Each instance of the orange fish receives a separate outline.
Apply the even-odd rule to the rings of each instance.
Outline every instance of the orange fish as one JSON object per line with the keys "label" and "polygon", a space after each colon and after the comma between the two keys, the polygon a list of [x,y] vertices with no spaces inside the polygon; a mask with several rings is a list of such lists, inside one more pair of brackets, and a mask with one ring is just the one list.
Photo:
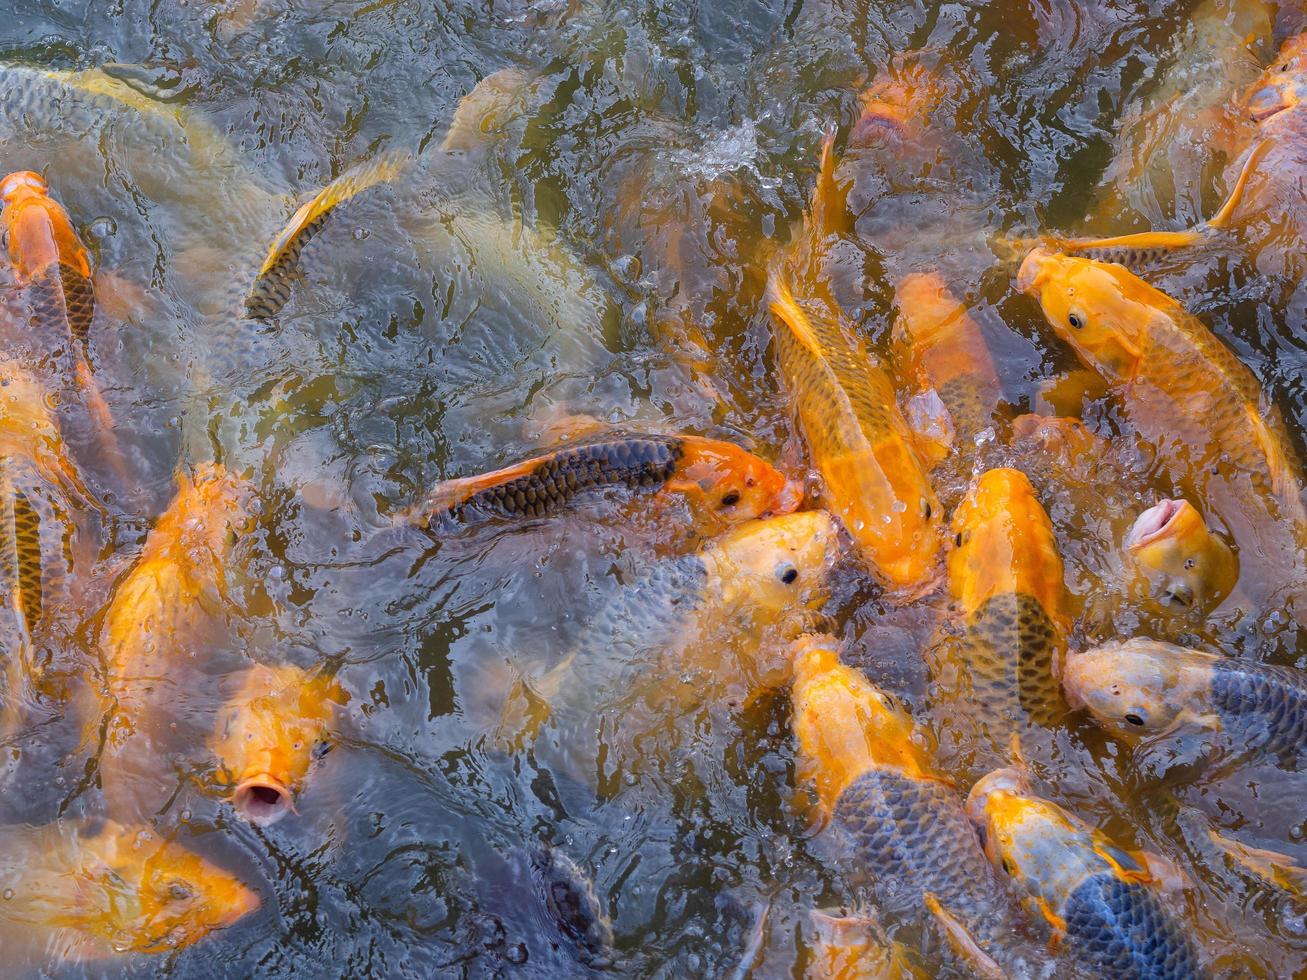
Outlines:
{"label": "orange fish", "polygon": [[1204,614],[1217,606],[1233,589],[1238,578],[1238,560],[1228,543],[1210,529],[1197,509],[1186,500],[1164,499],[1139,515],[1122,543],[1128,566],[1133,577],[1132,588],[1148,602],[1164,608],[1195,609]]}
{"label": "orange fish", "polygon": [[245,671],[239,691],[220,712],[217,732],[212,744],[224,781],[233,787],[231,800],[239,815],[257,825],[271,825],[294,809],[294,799],[303,786],[313,760],[327,743],[337,707],[347,702],[348,695],[333,678],[291,665],[268,666],[256,665]]}
{"label": "orange fish", "polygon": [[774,271],[768,288],[779,367],[813,463],[823,478],[823,505],[842,521],[871,571],[886,587],[904,598],[918,595],[932,587],[939,573],[939,558],[943,543],[941,508],[924,467],[914,448],[914,437],[899,410],[889,377],[837,316],[815,304],[799,303],[782,275]]}
{"label": "orange fish", "polygon": [[[1001,386],[989,349],[977,323],[954,297],[938,273],[909,274],[899,282],[895,298],[897,313],[894,330],[897,365],[919,394],[912,404],[923,405],[923,398],[933,399],[941,423],[937,428],[941,434],[950,433],[957,447],[974,449],[978,437],[993,427],[995,411],[1001,398]],[[912,420],[919,434],[923,429]]]}
{"label": "orange fish", "polygon": [[1242,545],[1256,538],[1269,552],[1281,551],[1280,563],[1296,564],[1295,550],[1307,531],[1307,517],[1301,497],[1304,480],[1285,423],[1247,366],[1200,321],[1170,297],[1146,283],[1121,266],[1037,249],[1027,256],[1018,275],[1018,288],[1037,298],[1053,331],[1072,346],[1083,363],[1098,373],[1123,407],[1130,426],[1153,448],[1174,479],[1208,511],[1216,513]]}
{"label": "orange fish", "polygon": [[229,927],[259,908],[260,896],[240,880],[178,844],[163,839],[148,828],[104,821],[60,822],[38,827],[14,826],[0,832],[0,883],[6,900],[0,903],[0,935],[7,973],[60,971],[67,966],[119,959],[131,955],[172,954],[200,942],[215,931]]}
{"label": "orange fish", "polygon": [[125,478],[111,414],[87,361],[86,344],[97,304],[89,256],[72,225],[67,211],[50,195],[47,183],[37,174],[26,170],[9,174],[0,183],[1,221],[4,227],[9,256],[28,316],[39,336],[12,339],[21,346],[32,343],[42,357],[60,353],[71,360],[72,380],[96,426],[96,438],[120,477]]}
{"label": "orange fish", "polygon": [[113,814],[152,813],[160,801],[150,794],[172,775],[162,758],[179,723],[191,720],[178,714],[203,708],[200,679],[207,664],[205,654],[210,627],[230,611],[226,595],[226,571],[234,541],[250,524],[248,491],[240,480],[213,463],[198,466],[193,475],[180,475],[178,494],[148,536],[140,558],[115,589],[106,612],[100,638],[108,721],[100,763],[100,782]]}
{"label": "orange fish", "polygon": [[480,515],[522,520],[552,516],[567,507],[577,496],[599,489],[618,487],[684,496],[707,531],[770,514],[791,513],[801,501],[801,488],[788,482],[771,464],[731,443],[694,436],[653,434],[611,430],[578,439],[555,450],[490,473],[447,481],[437,486],[420,506],[404,517],[423,526],[470,520]]}
{"label": "orange fish", "polygon": [[1062,563],[1050,522],[1027,477],[1013,469],[994,469],[982,474],[953,514],[954,546],[948,557],[948,580],[955,613],[927,654],[940,741],[955,745],[965,768],[973,773],[1012,760],[1013,735],[1022,740],[1030,725],[1053,727],[1067,711],[1058,684],[1070,623]]}
{"label": "orange fish", "polygon": [[809,915],[812,938],[809,944],[808,964],[804,975],[807,980],[906,980],[930,976],[920,966],[912,950],[900,943],[889,940],[873,918],[858,916],[834,916],[814,909]]}

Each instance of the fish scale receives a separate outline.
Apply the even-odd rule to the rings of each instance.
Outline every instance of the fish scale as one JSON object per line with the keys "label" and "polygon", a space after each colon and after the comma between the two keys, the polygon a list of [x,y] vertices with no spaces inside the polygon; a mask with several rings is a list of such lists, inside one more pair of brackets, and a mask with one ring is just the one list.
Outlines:
{"label": "fish scale", "polygon": [[85,348],[95,307],[94,288],[91,280],[69,266],[61,263],[54,274],[42,275],[31,282],[27,288],[31,314],[40,328],[55,337],[71,336]]}
{"label": "fish scale", "polygon": [[956,918],[977,941],[987,946],[1011,927],[1010,915],[974,832],[964,813],[954,787],[939,780],[913,778],[890,768],[868,769],[842,792],[832,815],[833,824],[845,835],[858,857],[857,870],[867,874],[881,902],[915,910],[920,917],[926,915],[925,894],[933,894],[945,910]]}
{"label": "fish scale", "polygon": [[961,440],[973,442],[978,435],[993,425],[994,390],[987,380],[973,375],[958,375],[941,382],[936,388],[939,397],[951,417],[956,435]]}
{"label": "fish scale", "polygon": [[1301,672],[1290,668],[1234,659],[1220,659],[1213,663],[1211,679],[1211,696],[1214,708],[1220,716],[1223,729],[1237,746],[1246,745],[1252,738],[1258,750],[1269,754],[1284,753],[1298,754],[1307,743],[1307,681]]}
{"label": "fish scale", "polygon": [[1066,925],[1066,943],[1080,959],[1103,976],[1121,980],[1180,980],[1201,975],[1196,954],[1192,945],[1167,914],[1154,894],[1142,884],[1124,881],[1110,872],[1087,877],[1070,895],[1062,912]]}

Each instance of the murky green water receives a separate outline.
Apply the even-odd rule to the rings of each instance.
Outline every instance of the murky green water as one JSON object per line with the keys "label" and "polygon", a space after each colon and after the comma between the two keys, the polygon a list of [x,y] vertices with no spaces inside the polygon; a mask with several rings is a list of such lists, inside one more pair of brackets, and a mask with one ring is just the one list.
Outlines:
{"label": "murky green water", "polygon": [[[338,746],[318,766],[292,817],[261,831],[192,790],[159,804],[197,850],[243,875],[265,898],[258,914],[173,957],[50,967],[54,975],[301,976],[567,976],[587,970],[546,914],[528,856],[547,842],[585,868],[613,925],[620,976],[731,975],[769,905],[759,976],[792,975],[806,909],[835,901],[838,870],[824,866],[793,798],[793,754],[783,696],[647,746],[656,774],[593,786],[560,763],[568,746],[505,753],[489,735],[513,677],[557,663],[604,597],[653,559],[602,501],[565,520],[440,543],[389,527],[389,518],[438,480],[492,469],[530,454],[561,415],[583,414],[733,439],[794,472],[803,454],[774,370],[758,272],[808,205],[823,128],[854,121],[857,95],[900,52],[928,49],[949,79],[937,159],[928,172],[887,176],[873,229],[841,255],[835,293],[873,346],[887,341],[894,277],[917,265],[939,266],[982,324],[1011,406],[1028,406],[1041,380],[1075,363],[985,244],[992,233],[1081,226],[1123,114],[1167,63],[1191,4],[1100,0],[1017,3],[764,2],[537,4],[395,0],[14,2],[0,23],[0,59],[66,70],[111,64],[170,119],[156,131],[130,112],[83,120],[4,107],[3,170],[38,169],[135,304],[94,336],[93,351],[140,482],[114,500],[113,541],[129,556],[171,496],[177,463],[217,456],[252,475],[260,494],[258,528],[239,543],[232,650],[260,661],[330,665],[351,695]],[[1221,255],[1166,268],[1155,280],[1208,320],[1263,380],[1299,435],[1305,426],[1303,292],[1258,278]],[[1187,904],[1210,965],[1229,976],[1301,974],[1307,955],[1303,910],[1205,870]],[[421,156],[404,178],[346,205],[311,243],[286,310],[262,327],[229,315],[294,203],[348,168],[390,148]],[[852,566],[839,570],[827,608],[858,664],[927,717],[921,647],[938,619],[935,604],[893,610]],[[1058,734],[1046,780],[1062,803],[1125,841],[1186,859],[1124,790],[1120,750],[1079,720]],[[28,737],[4,787],[4,820],[35,823],[95,810],[68,732]],[[1112,564],[1101,543],[1104,513],[1139,510],[1156,475],[1144,464],[1093,496],[1048,499],[1072,592],[1087,603]],[[1213,792],[1213,813],[1304,852],[1300,780],[1273,770]],[[435,154],[462,96],[504,67],[527,73],[512,108],[461,157]],[[1215,625],[1187,636],[1227,651],[1302,666],[1297,629],[1271,611],[1234,633]],[[464,215],[492,215],[486,240],[532,228],[539,269],[484,261],[492,249],[449,232]],[[1215,183],[1148,218],[1178,228],[1208,214],[1223,194]],[[92,646],[98,610],[88,609],[79,641]]]}

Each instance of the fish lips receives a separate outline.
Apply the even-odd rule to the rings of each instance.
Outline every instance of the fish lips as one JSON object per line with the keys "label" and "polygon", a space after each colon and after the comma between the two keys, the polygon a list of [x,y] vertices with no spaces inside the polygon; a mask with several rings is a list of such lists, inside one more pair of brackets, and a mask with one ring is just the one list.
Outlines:
{"label": "fish lips", "polygon": [[291,789],[280,780],[268,773],[260,773],[241,780],[232,793],[230,800],[240,816],[251,823],[264,827],[273,825],[290,813],[296,812]]}
{"label": "fish lips", "polygon": [[1184,501],[1172,499],[1164,499],[1140,514],[1125,537],[1124,545],[1127,550],[1136,549],[1158,539],[1166,531],[1173,521],[1182,512]]}

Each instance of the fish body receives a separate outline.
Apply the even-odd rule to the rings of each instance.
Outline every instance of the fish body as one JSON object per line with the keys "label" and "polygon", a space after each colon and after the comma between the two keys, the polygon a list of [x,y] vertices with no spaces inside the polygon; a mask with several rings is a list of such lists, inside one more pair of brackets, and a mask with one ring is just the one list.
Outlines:
{"label": "fish body", "polygon": [[936,392],[960,450],[974,449],[979,436],[993,427],[995,411],[1001,398],[1001,386],[989,349],[977,323],[953,296],[941,276],[936,273],[915,273],[901,279],[895,295],[897,314],[894,331],[895,345],[903,352],[897,361],[918,392]]}
{"label": "fish body", "polygon": [[1036,249],[1024,260],[1018,279],[1019,288],[1037,298],[1054,333],[1071,345],[1084,363],[1101,374],[1126,411],[1131,426],[1154,447],[1176,478],[1231,527],[1248,527],[1248,533],[1272,534],[1284,526],[1295,543],[1307,530],[1307,515],[1301,499],[1302,475],[1284,421],[1247,366],[1200,321],[1170,297],[1146,283],[1121,266]]}
{"label": "fish body", "polygon": [[1159,885],[1149,868],[1146,856],[1131,853],[1055,804],[1030,794],[1022,771],[998,770],[975,784],[968,798],[967,810],[982,835],[990,862],[1010,879],[1031,917],[1046,924],[1055,944],[1096,976],[1158,980],[1185,980],[1204,975],[1193,942],[1158,898]]}
{"label": "fish body", "polygon": [[328,742],[338,706],[349,698],[337,682],[320,672],[311,672],[290,664],[272,666],[254,665],[243,673],[238,691],[219,712],[212,748],[224,782],[232,788],[231,802],[240,816],[264,827],[276,822],[294,809],[294,801],[306,781],[313,760]]}
{"label": "fish body", "polygon": [[646,489],[692,496],[694,504],[710,523],[731,524],[773,513],[787,513],[797,507],[801,493],[767,462],[730,443],[692,436],[612,431],[576,440],[546,454],[486,474],[447,481],[437,486],[420,506],[404,518],[425,526],[470,522],[480,515],[513,520],[550,517],[565,509],[577,496],[602,488]]}
{"label": "fish body", "polygon": [[1009,911],[954,786],[935,770],[932,741],[897,702],[839,660],[839,643],[833,637],[805,635],[793,642],[792,726],[797,746],[799,776],[812,785],[830,837],[848,858],[850,879],[873,888],[879,910],[920,923],[934,917],[943,929],[952,924],[979,946],[979,962],[991,961],[1011,924]]}
{"label": "fish body", "polygon": [[1140,514],[1123,541],[1123,548],[1132,577],[1132,590],[1152,603],[1165,608],[1195,609],[1205,612],[1215,608],[1232,590],[1238,578],[1238,560],[1227,541],[1209,528],[1196,508],[1186,500],[1164,499]]}
{"label": "fish body", "polygon": [[1070,704],[1087,709],[1097,724],[1116,737],[1129,741],[1192,730],[1216,733],[1231,752],[1240,757],[1276,757],[1292,763],[1307,745],[1307,674],[1297,669],[1226,657],[1142,638],[1097,647],[1069,658],[1063,684]]}
{"label": "fish body", "polygon": [[963,757],[974,757],[973,767],[1009,759],[1011,736],[1024,734],[1031,724],[1050,728],[1067,712],[1058,685],[1069,625],[1063,567],[1050,522],[1025,475],[1009,468],[984,472],[954,513],[954,546],[948,557],[949,589],[956,613],[928,654],[941,739],[955,731]]}
{"label": "fish body", "polygon": [[203,464],[190,475],[180,475],[177,496],[148,535],[139,559],[113,591],[100,632],[103,704],[88,717],[90,742],[100,741],[98,721],[106,719],[99,768],[101,786],[113,816],[152,813],[160,800],[151,792],[172,775],[164,758],[173,739],[189,734],[178,730],[205,707],[203,678],[212,668],[207,654],[212,627],[230,610],[225,597],[227,568],[236,536],[249,526],[248,492],[239,480],[216,464]]}
{"label": "fish body", "polygon": [[887,588],[906,597],[929,589],[937,575],[943,542],[941,509],[927,474],[912,445],[914,438],[897,405],[889,377],[831,314],[799,304],[780,274],[774,274],[768,288],[779,365],[813,463],[823,478],[823,503],[844,525],[871,571]]}
{"label": "fish body", "polygon": [[40,969],[121,959],[129,955],[169,954],[188,947],[252,914],[260,905],[259,894],[230,873],[146,828],[102,820],[81,822],[61,821],[40,827],[12,826],[0,831],[0,886],[6,898],[0,905],[0,940],[5,948],[6,970]]}

